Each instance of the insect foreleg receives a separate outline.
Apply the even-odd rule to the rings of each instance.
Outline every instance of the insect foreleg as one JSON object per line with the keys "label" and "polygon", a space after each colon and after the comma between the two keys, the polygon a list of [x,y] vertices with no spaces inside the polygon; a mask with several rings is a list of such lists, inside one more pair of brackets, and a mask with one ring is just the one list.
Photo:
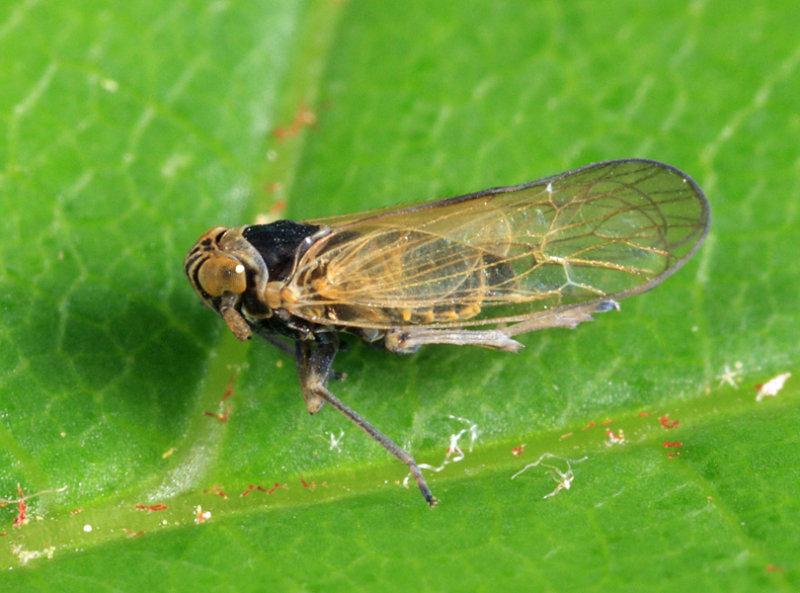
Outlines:
{"label": "insect foreleg", "polygon": [[426,501],[432,507],[437,503],[425,480],[414,458],[366,420],[331,393],[326,386],[332,363],[338,348],[337,343],[320,344],[315,347],[309,342],[299,341],[296,344],[297,367],[303,393],[309,412],[314,413],[320,410],[323,403],[327,403],[339,411],[404,464],[408,467]]}

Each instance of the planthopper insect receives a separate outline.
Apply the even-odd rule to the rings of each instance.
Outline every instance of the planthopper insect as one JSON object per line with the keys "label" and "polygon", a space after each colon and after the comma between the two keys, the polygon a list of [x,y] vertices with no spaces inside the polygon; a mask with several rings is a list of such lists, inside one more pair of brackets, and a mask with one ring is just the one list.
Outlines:
{"label": "planthopper insect", "polygon": [[395,353],[408,354],[427,344],[472,345],[514,353],[523,347],[513,336],[550,327],[571,328],[601,312],[618,308],[618,300],[652,289],[681,267],[701,245],[710,224],[709,205],[702,191],[688,175],[669,165],[651,160],[627,159],[593,164],[526,184],[496,188],[427,203],[302,222],[283,220],[263,225],[213,228],[204,233],[185,257],[185,274],[205,305],[220,315],[239,341],[256,334],[294,357],[307,410],[314,415],[327,403],[338,410],[408,467],[426,501],[432,506],[437,503],[413,457],[330,392],[327,385],[343,331]]}

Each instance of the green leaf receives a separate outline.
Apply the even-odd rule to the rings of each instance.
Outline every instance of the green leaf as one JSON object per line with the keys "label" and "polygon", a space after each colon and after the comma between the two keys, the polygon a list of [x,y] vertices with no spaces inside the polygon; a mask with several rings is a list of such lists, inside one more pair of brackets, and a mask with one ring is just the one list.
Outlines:
{"label": "green leaf", "polygon": [[[709,2],[695,4],[464,2],[153,2],[119,3],[10,1],[0,7],[0,497],[0,590],[351,591],[434,590],[793,591],[800,587],[795,523],[799,512],[800,330],[797,202],[800,69],[794,5]],[[195,298],[181,271],[183,255],[206,227],[249,223],[259,215],[304,219],[435,198],[532,180],[600,159],[651,157],[686,169],[710,195],[712,234],[692,262],[663,285],[572,331],[552,330],[522,337],[527,349],[516,355],[440,346],[399,358],[358,344],[335,361],[347,379],[330,385],[335,393],[426,464],[443,469],[426,473],[441,504],[431,512],[414,489],[402,488],[406,469],[331,409],[307,416],[291,360],[259,343],[241,344]],[[792,372],[779,394],[756,401],[757,386]],[[442,465],[455,433],[465,458]],[[11,527],[24,505],[28,524]]]}

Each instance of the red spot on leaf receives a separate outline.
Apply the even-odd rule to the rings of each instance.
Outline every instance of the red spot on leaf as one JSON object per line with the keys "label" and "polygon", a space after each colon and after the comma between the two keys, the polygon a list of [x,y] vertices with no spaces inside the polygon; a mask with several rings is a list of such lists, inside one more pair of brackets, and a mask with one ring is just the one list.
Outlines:
{"label": "red spot on leaf", "polygon": [[[285,211],[287,207],[286,200],[280,200],[274,204],[270,209],[270,213],[275,215],[279,215]],[[276,191],[282,187],[282,184],[272,184],[276,186],[275,191]]]}
{"label": "red spot on leaf", "polygon": [[146,510],[148,511],[155,512],[162,511],[168,509],[167,505],[162,504],[157,504],[149,505],[135,504],[135,508],[142,510]]}
{"label": "red spot on leaf", "polygon": [[221,414],[205,411],[204,410],[204,415],[218,419],[220,422],[225,423],[227,422],[230,412],[230,407],[226,406],[223,413]]}
{"label": "red spot on leaf", "polygon": [[215,484],[212,488],[203,490],[203,494],[209,493],[218,495],[227,500],[228,496],[221,488],[221,487]]}
{"label": "red spot on leaf", "polygon": [[765,568],[767,572],[783,572],[784,568],[780,566],[772,564],[767,564]]}
{"label": "red spot on leaf", "polygon": [[[239,495],[242,496],[246,496],[251,492],[255,490],[268,494],[268,495],[273,493],[278,489],[282,487],[286,488],[286,486],[279,483],[275,482],[273,486],[269,489],[260,485],[249,485],[247,489]],[[311,486],[306,483],[304,479],[302,480],[304,487],[314,487],[313,482]]]}
{"label": "red spot on leaf", "polygon": [[310,126],[316,123],[316,114],[305,106],[301,105],[292,121],[288,126],[275,128],[274,133],[275,137],[279,140],[283,140],[291,138],[297,135],[303,127]]}
{"label": "red spot on leaf", "polygon": [[24,494],[19,485],[17,485],[17,488],[20,498],[18,502],[18,511],[17,515],[14,520],[12,526],[14,528],[19,528],[28,523],[27,512],[27,506],[25,502]]}
{"label": "red spot on leaf", "polygon": [[670,421],[668,415],[666,414],[659,418],[660,425],[667,429],[671,429],[679,425],[680,422],[678,420]]}
{"label": "red spot on leaf", "polygon": [[226,387],[226,389],[222,397],[222,401],[224,401],[228,398],[234,395],[233,385],[235,378],[235,374],[233,374],[230,379]]}

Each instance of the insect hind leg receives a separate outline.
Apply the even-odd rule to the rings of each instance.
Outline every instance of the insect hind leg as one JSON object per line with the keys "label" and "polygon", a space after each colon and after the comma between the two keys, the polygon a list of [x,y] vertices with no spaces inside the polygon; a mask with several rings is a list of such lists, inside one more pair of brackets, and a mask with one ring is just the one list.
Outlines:
{"label": "insect hind leg", "polygon": [[432,507],[436,505],[438,501],[433,495],[415,459],[360,415],[341,401],[327,389],[327,382],[331,372],[331,366],[339,345],[335,342],[314,346],[309,342],[299,340],[296,344],[297,367],[301,386],[307,407],[312,414],[318,412],[326,402],[336,409],[408,467],[427,503]]}
{"label": "insect hind leg", "polygon": [[502,330],[505,335],[513,336],[542,329],[559,327],[570,329],[574,328],[581,323],[593,320],[592,314],[607,312],[613,310],[619,310],[619,305],[617,301],[611,298],[600,299],[586,303],[579,303],[561,306],[539,312],[530,316],[526,320],[510,325]]}
{"label": "insect hind leg", "polygon": [[409,354],[415,352],[421,345],[430,344],[474,345],[501,351],[515,352],[523,348],[522,344],[512,339],[500,329],[484,330],[435,329],[422,327],[407,327],[405,328],[395,328],[387,332],[385,339],[385,346],[389,351],[400,354]]}

